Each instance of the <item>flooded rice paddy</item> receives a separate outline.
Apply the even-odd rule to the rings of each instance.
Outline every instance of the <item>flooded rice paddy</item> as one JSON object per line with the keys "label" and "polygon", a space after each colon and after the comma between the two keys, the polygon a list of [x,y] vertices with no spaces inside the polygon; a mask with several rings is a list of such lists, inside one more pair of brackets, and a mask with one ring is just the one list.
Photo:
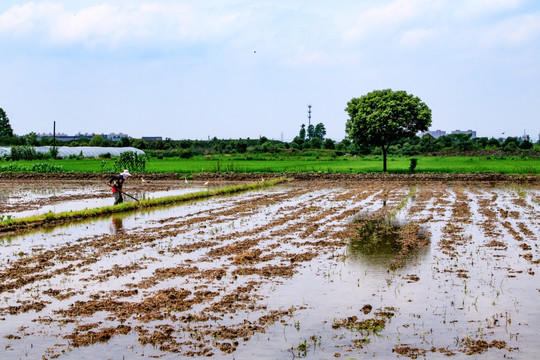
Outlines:
{"label": "flooded rice paddy", "polygon": [[[0,347],[3,359],[43,358],[48,359],[144,359],[211,358],[236,359],[429,358],[534,359],[540,350],[537,335],[540,331],[540,285],[539,281],[540,191],[538,185],[490,185],[486,183],[432,182],[414,184],[402,182],[293,182],[274,188],[72,224],[31,233],[0,235]],[[56,205],[61,207],[98,190],[74,183],[60,192]],[[2,205],[31,202],[45,207],[47,198],[19,192],[3,193]],[[154,191],[182,191],[188,187],[179,184],[154,184]],[[111,201],[107,191],[94,199]]]}

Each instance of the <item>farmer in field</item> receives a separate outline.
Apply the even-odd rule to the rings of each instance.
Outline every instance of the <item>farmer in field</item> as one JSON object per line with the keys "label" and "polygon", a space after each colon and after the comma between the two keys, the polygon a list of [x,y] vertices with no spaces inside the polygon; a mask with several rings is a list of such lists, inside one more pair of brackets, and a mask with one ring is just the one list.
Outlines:
{"label": "farmer in field", "polygon": [[122,186],[125,180],[131,175],[127,169],[124,169],[120,174],[113,176],[110,180],[108,184],[112,189],[112,192],[115,200],[114,205],[118,204],[123,202],[122,191]]}

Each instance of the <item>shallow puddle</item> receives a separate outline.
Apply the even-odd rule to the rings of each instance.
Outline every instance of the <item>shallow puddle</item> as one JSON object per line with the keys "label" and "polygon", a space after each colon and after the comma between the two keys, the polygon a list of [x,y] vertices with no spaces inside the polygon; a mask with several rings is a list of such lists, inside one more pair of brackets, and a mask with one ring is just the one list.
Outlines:
{"label": "shallow puddle", "polygon": [[[384,358],[534,358],[540,347],[535,335],[540,331],[540,317],[538,275],[540,226],[537,188],[510,188],[438,183],[416,185],[377,183],[298,184],[112,217],[1,239],[0,254],[0,309],[2,358],[87,358],[175,359],[179,357],[241,359],[247,358],[314,359],[379,357]],[[423,246],[411,246],[415,233]],[[380,229],[381,219],[391,228]],[[416,226],[404,234],[403,229],[410,225]]]}

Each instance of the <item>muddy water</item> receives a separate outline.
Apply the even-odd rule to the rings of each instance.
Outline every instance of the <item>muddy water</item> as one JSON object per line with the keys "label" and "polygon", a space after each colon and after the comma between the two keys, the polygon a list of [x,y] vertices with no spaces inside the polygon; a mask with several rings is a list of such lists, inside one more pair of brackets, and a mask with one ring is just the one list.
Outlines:
{"label": "muddy water", "polygon": [[[434,183],[414,186],[396,183],[294,183],[284,187],[108,218],[3,239],[0,251],[0,346],[3,358],[141,358],[192,358],[259,359],[403,357],[500,359],[498,358],[533,359],[540,349],[536,336],[540,328],[538,272],[540,224],[539,189]],[[380,249],[368,247],[359,239],[354,219],[391,217],[396,224],[416,224],[429,239],[428,245],[414,249],[401,257],[391,242]]]}
{"label": "muddy water", "polygon": [[[0,216],[15,218],[20,218],[38,215],[50,212],[74,211],[112,205],[114,201],[110,189],[106,184],[106,181],[90,180],[82,182],[69,180],[63,181],[26,181],[22,182],[0,183]],[[228,185],[227,183],[216,183],[206,184],[201,181],[165,181],[157,182],[148,180],[143,182],[134,180],[127,182],[124,191],[133,197],[124,196],[124,201],[136,201],[132,198],[139,199],[157,198],[168,196],[175,196],[193,192],[202,191]]]}

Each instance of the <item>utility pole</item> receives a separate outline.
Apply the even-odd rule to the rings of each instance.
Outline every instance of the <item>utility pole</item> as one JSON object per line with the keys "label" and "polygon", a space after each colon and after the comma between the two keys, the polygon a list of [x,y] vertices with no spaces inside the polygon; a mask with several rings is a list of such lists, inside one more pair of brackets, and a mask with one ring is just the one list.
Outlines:
{"label": "utility pole", "polygon": [[311,140],[311,135],[310,131],[311,123],[311,105],[308,105],[308,128],[306,129],[307,131],[308,139]]}
{"label": "utility pole", "polygon": [[54,121],[53,124],[53,152],[51,153],[55,154],[56,150],[55,132],[56,126],[56,121]]}

